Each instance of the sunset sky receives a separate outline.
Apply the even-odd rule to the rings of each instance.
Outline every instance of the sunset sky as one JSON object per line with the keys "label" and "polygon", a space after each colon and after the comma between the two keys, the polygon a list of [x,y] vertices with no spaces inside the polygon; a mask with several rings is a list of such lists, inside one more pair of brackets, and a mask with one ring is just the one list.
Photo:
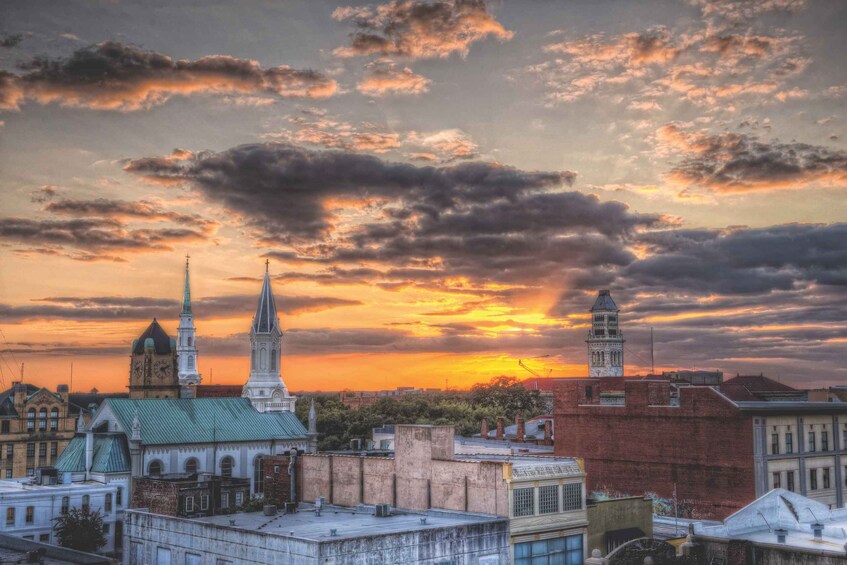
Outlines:
{"label": "sunset sky", "polygon": [[26,381],[49,386],[68,382],[73,362],[75,389],[126,390],[131,342],[155,316],[175,336],[186,253],[190,253],[200,369],[205,382],[242,384],[248,376],[248,333],[267,257],[284,330],[283,377],[291,390],[377,389],[410,386],[463,388],[502,374],[530,378],[517,359],[552,377],[586,375],[587,312],[598,289],[608,288],[621,309],[628,375],[650,372],[650,328],[654,328],[656,369],[698,368],[767,375],[798,386],[845,384],[847,369],[847,229],[847,209],[847,2],[831,0],[719,0],[443,2],[408,0],[381,3],[77,0],[55,1],[6,2],[0,22],[0,383],[5,389],[24,363]]}

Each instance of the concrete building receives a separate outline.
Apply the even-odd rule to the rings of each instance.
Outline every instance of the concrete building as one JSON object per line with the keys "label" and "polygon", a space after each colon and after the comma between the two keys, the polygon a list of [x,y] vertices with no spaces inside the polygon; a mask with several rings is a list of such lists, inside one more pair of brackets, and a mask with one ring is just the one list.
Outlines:
{"label": "concrete building", "polygon": [[[395,451],[393,457],[374,457],[320,454],[300,456],[295,469],[295,476],[303,478],[297,484],[299,500],[312,501],[321,498],[332,504],[343,506],[390,504],[392,508],[420,511],[435,509],[489,514],[508,519],[509,538],[515,563],[530,563],[532,558],[548,557],[566,563],[582,563],[586,541],[585,475],[579,461],[572,458],[523,455],[456,455],[454,429],[449,426],[425,426],[397,425],[395,429]],[[275,480],[286,480],[290,458],[266,459],[265,476],[266,492],[288,493],[288,482],[280,488],[267,486]]]}
{"label": "concrete building", "polygon": [[602,555],[606,555],[625,543],[634,539],[653,537],[653,507],[652,500],[648,497],[622,497],[620,498],[598,499],[588,498],[587,503],[588,535],[588,543],[587,547],[590,552],[598,548]]}
{"label": "concrete building", "polygon": [[432,565],[451,563],[455,564],[504,565],[510,562],[508,524],[506,518],[461,512],[430,511],[424,512],[394,512],[379,516],[372,505],[349,508],[303,504],[295,513],[268,515],[259,512],[191,519],[158,515],[140,510],[129,510],[127,520],[127,540],[123,562],[128,565],[154,565],[187,564],[233,565],[242,563],[283,565],[387,563]]}
{"label": "concrete building", "polygon": [[688,549],[701,563],[773,564],[835,565],[847,563],[847,509],[830,509],[828,506],[784,489],[774,489],[725,519],[722,524],[710,525],[695,523]]}
{"label": "concrete building", "polygon": [[[651,491],[668,500],[674,496],[674,485],[683,517],[722,519],[773,488],[783,487],[837,508],[844,506],[847,475],[847,403],[792,401],[792,391],[752,391],[730,380],[719,387],[697,386],[677,386],[664,378],[564,379],[555,384],[556,453],[584,458],[590,490],[609,490],[619,494],[638,495]],[[764,383],[752,388],[783,388]]]}
{"label": "concrete building", "polygon": [[47,565],[115,565],[119,562],[104,556],[64,548],[53,545],[27,540],[17,537],[0,534],[0,563],[8,564],[17,563],[35,563]]}
{"label": "concrete building", "polygon": [[[522,442],[516,440],[516,426],[504,426],[500,438],[496,438],[496,430],[490,430],[487,437],[469,437],[455,436],[454,454],[465,454],[519,455],[524,454],[553,455],[552,426],[545,423],[552,422],[552,417],[539,417],[528,420],[526,426],[527,431],[525,435],[526,441]],[[366,448],[381,451],[394,451],[394,445],[395,425],[391,424],[372,429],[372,439]],[[487,425],[483,425],[484,432]]]}
{"label": "concrete building", "polygon": [[119,525],[126,500],[121,498],[122,492],[117,484],[104,484],[93,481],[61,484],[32,484],[25,480],[0,480],[0,533],[49,544],[56,544],[53,519],[71,508],[89,508],[93,511],[99,511],[104,521],[104,532],[107,542],[101,551],[108,553],[120,547],[122,530]]}
{"label": "concrete building", "polygon": [[69,391],[67,385],[58,385],[56,392],[29,384],[13,382],[11,388],[0,394],[0,478],[8,479],[34,476],[37,467],[54,464],[75,432],[75,419],[80,409],[69,402]]}
{"label": "concrete building", "polygon": [[609,290],[600,290],[594,304],[590,310],[591,316],[591,324],[587,338],[589,369],[589,377],[620,377],[624,375],[624,339],[619,324],[619,309],[612,298]]}

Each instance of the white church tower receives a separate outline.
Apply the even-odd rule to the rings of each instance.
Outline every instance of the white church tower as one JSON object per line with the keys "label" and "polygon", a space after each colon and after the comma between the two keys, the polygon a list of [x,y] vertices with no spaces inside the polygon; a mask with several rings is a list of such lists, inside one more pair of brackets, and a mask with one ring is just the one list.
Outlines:
{"label": "white church tower", "polygon": [[622,377],[624,373],[624,341],[622,333],[619,328],[619,310],[611,296],[609,290],[600,290],[591,311],[592,321],[587,340],[589,360],[589,377]]}
{"label": "white church tower", "polygon": [[296,397],[290,396],[281,376],[280,365],[282,333],[269,278],[268,265],[270,261],[266,261],[266,271],[256,313],[250,331],[251,352],[250,363],[250,376],[243,389],[242,396],[248,398],[256,409],[261,412],[276,411],[294,411]]}
{"label": "white church tower", "polygon": [[189,257],[187,254],[186,259],[184,293],[182,310],[180,314],[177,339],[178,379],[182,391],[181,396],[186,397],[190,387],[198,385],[201,381],[201,377],[198,371],[198,361],[195,334],[195,329],[191,307],[189,272]]}

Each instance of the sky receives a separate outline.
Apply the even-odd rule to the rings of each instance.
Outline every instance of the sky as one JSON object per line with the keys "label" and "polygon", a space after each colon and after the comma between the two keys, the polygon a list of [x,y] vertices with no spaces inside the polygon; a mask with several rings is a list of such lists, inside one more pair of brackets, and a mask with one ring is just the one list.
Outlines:
{"label": "sky", "polygon": [[0,37],[0,385],[19,379],[51,387],[72,379],[74,390],[122,391],[127,387],[130,345],[154,317],[175,335],[186,257],[189,253],[200,370],[207,384],[241,384],[248,378],[249,329],[267,259],[283,327],[283,377],[291,390],[383,389],[404,386],[464,388],[499,375],[531,377],[518,360],[545,377],[585,376],[588,311],[599,289],[609,289],[621,310],[627,374],[648,373],[652,328],[656,370],[701,369],[768,376],[804,388],[844,383],[847,376],[847,149],[844,124],[847,117],[847,3],[833,0],[464,1],[402,0],[375,3],[70,0],[60,3],[35,0],[4,5]]}

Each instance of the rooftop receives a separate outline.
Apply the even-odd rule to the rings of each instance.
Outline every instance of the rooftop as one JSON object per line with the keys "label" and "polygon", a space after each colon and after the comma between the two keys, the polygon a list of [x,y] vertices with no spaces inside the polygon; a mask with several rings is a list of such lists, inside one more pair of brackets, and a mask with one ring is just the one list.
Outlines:
{"label": "rooftop", "polygon": [[65,484],[47,485],[29,484],[30,478],[21,478],[19,479],[12,479],[0,480],[0,495],[9,494],[53,491],[64,490],[86,490],[95,487],[110,488],[103,483],[95,481],[79,481]]}
{"label": "rooftop", "polygon": [[590,312],[599,311],[612,311],[617,312],[618,308],[611,296],[609,290],[600,290],[594,304],[591,309]]}
{"label": "rooftop", "polygon": [[[482,514],[433,510],[422,512],[400,511],[393,509],[390,517],[376,517],[374,507],[362,505],[352,508],[324,505],[317,516],[314,505],[302,503],[294,514],[278,514],[274,516],[266,516],[261,512],[241,513],[189,519],[194,522],[206,523],[220,527],[264,533],[268,535],[301,539],[316,542],[333,542],[377,535],[398,534],[406,532],[453,528],[484,523],[494,523],[507,520],[500,517]],[[332,529],[337,533],[332,535]]]}
{"label": "rooftop", "polygon": [[172,352],[172,348],[171,339],[157,321],[155,317],[147,328],[133,343],[133,353],[138,354],[143,354],[145,350],[145,343],[147,339],[151,339],[154,347],[155,353],[159,355],[164,355]]}
{"label": "rooftop", "polygon": [[104,556],[81,552],[64,548],[54,545],[36,542],[5,534],[0,534],[0,563],[28,563],[27,558],[30,552],[37,552],[39,559],[35,562],[47,565],[84,564],[96,565],[116,563],[117,562]]}

